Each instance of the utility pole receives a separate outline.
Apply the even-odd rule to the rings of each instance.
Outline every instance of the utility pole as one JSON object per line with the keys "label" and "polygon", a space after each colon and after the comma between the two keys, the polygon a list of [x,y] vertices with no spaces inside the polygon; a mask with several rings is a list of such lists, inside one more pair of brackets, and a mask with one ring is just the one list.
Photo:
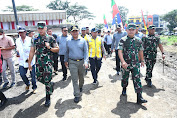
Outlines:
{"label": "utility pole", "polygon": [[12,0],[13,9],[15,18],[16,24],[16,26],[18,26],[18,22],[16,9],[15,2],[16,1]]}

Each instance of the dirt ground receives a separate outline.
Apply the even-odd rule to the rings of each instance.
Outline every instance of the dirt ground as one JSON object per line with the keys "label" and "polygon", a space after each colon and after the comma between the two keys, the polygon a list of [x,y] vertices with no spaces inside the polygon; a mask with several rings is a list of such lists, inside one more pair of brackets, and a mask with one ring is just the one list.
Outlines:
{"label": "dirt ground", "polygon": [[[4,90],[2,90],[8,99],[8,103],[4,107],[0,109],[0,118],[37,118],[35,117],[44,118],[55,118],[59,117],[68,118],[130,118],[128,117],[137,118],[177,118],[177,47],[169,46],[165,46],[166,59],[165,62],[165,71],[163,74],[163,68],[162,61],[160,52],[158,54],[158,58],[153,72],[153,76],[152,80],[153,84],[152,88],[148,88],[144,80],[145,76],[145,67],[141,68],[141,79],[143,87],[143,97],[148,100],[148,103],[140,105],[136,104],[136,95],[134,91],[132,79],[129,80],[129,85],[127,89],[127,96],[122,96],[121,93],[122,89],[121,84],[121,75],[116,75],[116,71],[112,68],[115,68],[115,55],[104,60],[103,61],[101,70],[100,70],[98,79],[100,84],[97,86],[92,85],[92,78],[90,70],[85,78],[85,83],[83,89],[82,100],[77,104],[73,102],[73,89],[70,75],[69,73],[67,81],[62,81],[62,75],[60,63],[59,62],[59,66],[60,72],[53,78],[53,82],[55,82],[55,90],[51,98],[51,106],[48,108],[44,107],[45,97],[45,90],[44,85],[37,81],[38,88],[36,95],[31,93],[32,90],[30,85],[30,91],[25,91],[25,85],[20,77],[19,73],[16,74],[16,78],[17,82],[15,87]],[[15,67],[18,68],[18,66]]]}

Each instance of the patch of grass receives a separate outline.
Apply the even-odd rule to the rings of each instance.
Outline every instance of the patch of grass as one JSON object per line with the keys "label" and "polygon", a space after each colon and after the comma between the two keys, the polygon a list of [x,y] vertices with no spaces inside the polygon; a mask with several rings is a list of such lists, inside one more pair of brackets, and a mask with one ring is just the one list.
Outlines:
{"label": "patch of grass", "polygon": [[161,41],[166,44],[169,45],[175,45],[177,42],[177,36],[160,36]]}

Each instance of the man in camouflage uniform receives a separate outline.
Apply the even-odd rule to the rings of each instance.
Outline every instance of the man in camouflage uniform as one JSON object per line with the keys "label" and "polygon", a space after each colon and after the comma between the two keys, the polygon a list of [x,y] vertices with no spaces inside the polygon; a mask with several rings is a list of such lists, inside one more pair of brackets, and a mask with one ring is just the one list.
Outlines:
{"label": "man in camouflage uniform", "polygon": [[165,57],[162,44],[159,37],[155,36],[155,27],[154,25],[150,25],[148,29],[149,34],[148,35],[147,37],[143,37],[142,39],[144,48],[144,57],[146,64],[146,76],[145,80],[146,80],[148,86],[151,87],[152,85],[152,80],[151,82],[153,68],[156,62],[157,51],[157,47],[159,47],[159,48],[162,53],[162,59],[165,59]]}
{"label": "man in camouflage uniform", "polygon": [[48,107],[50,106],[50,95],[52,94],[53,90],[53,83],[51,82],[52,78],[52,64],[53,66],[52,55],[53,55],[52,52],[58,52],[59,50],[59,48],[53,36],[50,36],[46,34],[47,27],[46,26],[45,22],[38,22],[37,26],[38,28],[39,36],[38,34],[37,38],[32,39],[31,49],[30,51],[28,64],[29,66],[29,70],[31,70],[32,69],[31,64],[32,59],[35,53],[36,53],[36,74],[38,81],[39,81],[44,84],[45,84],[46,90],[46,97],[45,106]]}
{"label": "man in camouflage uniform", "polygon": [[139,38],[135,36],[135,32],[136,26],[135,24],[129,24],[127,28],[127,33],[128,35],[122,38],[121,39],[119,43],[118,50],[118,54],[122,64],[122,78],[121,83],[123,88],[122,95],[126,95],[126,88],[128,85],[129,74],[131,71],[132,75],[132,79],[134,84],[135,91],[137,94],[137,103],[146,103],[147,101],[142,98],[142,87],[140,77],[140,66],[138,56],[139,54],[141,57],[141,65],[144,66],[143,53],[143,49],[142,42]]}

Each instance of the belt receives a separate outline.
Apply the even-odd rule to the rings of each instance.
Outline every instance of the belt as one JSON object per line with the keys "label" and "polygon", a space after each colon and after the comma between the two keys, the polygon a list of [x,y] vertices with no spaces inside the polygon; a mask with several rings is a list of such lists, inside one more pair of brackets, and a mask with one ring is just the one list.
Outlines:
{"label": "belt", "polygon": [[70,59],[74,61],[80,61],[84,59],[82,59]]}

